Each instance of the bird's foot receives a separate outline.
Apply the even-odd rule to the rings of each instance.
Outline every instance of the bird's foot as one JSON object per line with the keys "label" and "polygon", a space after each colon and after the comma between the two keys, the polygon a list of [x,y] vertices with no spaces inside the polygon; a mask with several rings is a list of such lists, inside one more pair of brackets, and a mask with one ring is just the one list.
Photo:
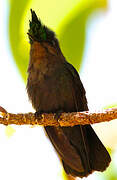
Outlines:
{"label": "bird's foot", "polygon": [[35,118],[40,119],[38,120],[42,119],[42,112],[38,111],[36,112],[35,113]]}
{"label": "bird's foot", "polygon": [[63,112],[64,111],[61,110],[57,111],[54,117],[57,121],[59,120],[61,115]]}

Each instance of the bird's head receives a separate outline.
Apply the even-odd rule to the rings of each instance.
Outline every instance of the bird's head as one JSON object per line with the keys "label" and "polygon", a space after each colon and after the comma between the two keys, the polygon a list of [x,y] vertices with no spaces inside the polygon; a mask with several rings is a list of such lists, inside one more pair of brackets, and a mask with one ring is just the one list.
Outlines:
{"label": "bird's head", "polygon": [[34,11],[31,9],[32,20],[29,23],[29,28],[28,33],[31,45],[34,41],[41,42],[46,42],[53,46],[57,47],[58,45],[59,47],[58,40],[56,38],[55,33],[48,28],[44,25],[43,25],[41,21],[37,16],[35,12],[36,11]]}

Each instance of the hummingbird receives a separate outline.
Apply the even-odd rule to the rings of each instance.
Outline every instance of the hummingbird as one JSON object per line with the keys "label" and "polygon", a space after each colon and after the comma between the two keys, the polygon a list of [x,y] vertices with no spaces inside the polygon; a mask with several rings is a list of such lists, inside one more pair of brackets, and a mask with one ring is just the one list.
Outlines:
{"label": "hummingbird", "polygon": [[[30,51],[30,57],[28,69],[27,90],[28,95],[31,102],[37,114],[48,113],[55,113],[58,118],[61,112],[75,112],[88,111],[88,108],[85,89],[82,83],[79,75],[75,68],[67,61],[62,52],[60,48],[59,42],[54,32],[44,25],[33,10],[31,10],[32,19],[29,23],[29,29],[28,33],[31,46]],[[46,132],[60,159],[63,165],[65,172],[69,175],[75,177],[86,177],[90,174],[95,171],[104,171],[108,167],[111,160],[110,156],[108,152],[94,131],[91,125],[78,125],[71,127],[60,127],[48,126],[44,127]]]}

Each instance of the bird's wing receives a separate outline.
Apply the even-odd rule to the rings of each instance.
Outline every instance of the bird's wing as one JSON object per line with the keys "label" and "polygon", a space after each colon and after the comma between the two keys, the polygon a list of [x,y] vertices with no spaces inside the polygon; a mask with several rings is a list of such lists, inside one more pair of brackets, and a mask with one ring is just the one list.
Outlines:
{"label": "bird's wing", "polygon": [[[67,130],[69,134],[70,130],[71,131],[70,135],[68,138],[73,146],[77,151],[78,152],[82,152],[82,161],[86,170],[84,173],[84,175],[88,175],[88,170],[90,173],[90,170],[104,171],[108,166],[111,160],[111,159],[108,152],[96,134],[93,129],[90,125],[81,126],[83,125],[79,126],[74,126],[73,129],[69,130],[66,127],[64,130],[64,134]],[[88,109],[86,95],[85,90],[81,81],[79,75],[74,67],[70,64],[66,62],[65,61],[65,65],[70,73],[73,79],[75,85],[74,86],[73,96],[75,96],[76,106],[76,110],[79,111],[87,111]],[[66,166],[64,167],[70,171],[72,170]],[[80,143],[83,142],[81,150],[80,147]],[[78,137],[81,137],[81,142],[79,142]]]}
{"label": "bird's wing", "polygon": [[75,99],[77,108],[76,111],[87,111],[88,109],[87,101],[86,97],[86,93],[83,85],[80,79],[80,77],[78,73],[74,67],[69,63],[66,61],[64,61],[66,69],[68,70],[71,75],[73,83],[74,83],[74,87],[73,92],[72,92]]}

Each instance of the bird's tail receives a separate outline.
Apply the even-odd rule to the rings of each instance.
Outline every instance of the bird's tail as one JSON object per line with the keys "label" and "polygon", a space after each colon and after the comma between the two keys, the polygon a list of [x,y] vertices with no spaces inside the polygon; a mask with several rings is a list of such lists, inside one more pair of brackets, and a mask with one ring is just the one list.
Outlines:
{"label": "bird's tail", "polygon": [[92,173],[94,171],[104,171],[108,166],[111,160],[109,154],[104,146],[99,139],[94,131],[90,125],[81,126],[77,125],[79,126],[69,127],[45,127],[45,129],[51,141],[59,155],[60,159],[62,160],[63,166],[67,174],[69,174],[73,176],[81,177],[85,177]]}

